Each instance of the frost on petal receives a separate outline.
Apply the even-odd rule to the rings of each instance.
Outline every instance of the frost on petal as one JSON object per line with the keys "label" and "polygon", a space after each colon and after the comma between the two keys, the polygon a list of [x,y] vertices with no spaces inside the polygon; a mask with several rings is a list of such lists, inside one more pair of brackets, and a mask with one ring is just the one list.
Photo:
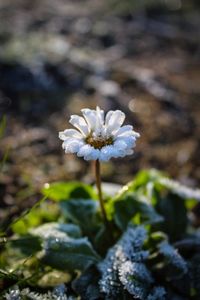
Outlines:
{"label": "frost on petal", "polygon": [[107,134],[112,134],[116,132],[121,126],[123,123],[125,119],[125,115],[122,111],[118,110],[114,111],[112,111],[108,112],[106,116],[105,125],[107,128]]}
{"label": "frost on petal", "polygon": [[60,139],[64,141],[66,138],[66,136],[62,130],[60,133],[59,131],[59,135],[58,135]]}
{"label": "frost on petal", "polygon": [[141,137],[139,136],[141,135],[133,130],[126,130],[120,131],[121,128],[126,127],[124,126],[122,127],[121,127],[115,135],[117,138],[129,137],[131,136],[135,138]]}
{"label": "frost on petal", "polygon": [[120,136],[118,135],[127,134],[125,133],[129,132],[133,130],[133,126],[131,125],[125,125],[121,127],[116,131],[115,136]]}
{"label": "frost on petal", "polygon": [[96,149],[92,147],[93,148],[91,152],[83,157],[85,158],[83,159],[88,160],[95,160],[99,159],[100,155],[100,150],[98,149]]}
{"label": "frost on petal", "polygon": [[111,158],[113,157],[115,158],[120,156],[121,154],[119,150],[115,147],[111,145],[107,145],[109,146],[104,146],[100,151],[100,157],[99,159],[103,161],[107,161]]}
{"label": "frost on petal", "polygon": [[72,115],[69,121],[72,125],[78,129],[84,136],[86,136],[90,133],[89,132],[88,126],[84,118],[77,115]]}
{"label": "frost on petal", "polygon": [[115,142],[115,144],[122,143],[122,142],[126,144],[126,148],[133,148],[135,146],[136,138],[133,136],[127,136],[123,137],[118,137]]}
{"label": "frost on petal", "polygon": [[105,111],[101,110],[100,109],[97,105],[96,112],[96,121],[95,128],[94,132],[95,136],[99,136],[101,135],[104,124],[104,112]]}
{"label": "frost on petal", "polygon": [[82,135],[78,130],[74,129],[67,129],[61,132],[59,132],[59,138],[62,140],[67,140],[65,139],[69,137],[73,138],[82,139],[83,137]]}
{"label": "frost on petal", "polygon": [[108,161],[111,157],[110,150],[106,148],[110,147],[108,146],[103,147],[100,151],[99,160],[102,161]]}
{"label": "frost on petal", "polygon": [[108,161],[109,159],[113,157],[114,158],[121,157],[123,151],[122,151],[118,149],[115,146],[109,145],[104,147],[100,150],[100,160],[104,161]]}
{"label": "frost on petal", "polygon": [[131,155],[135,152],[131,149],[127,149],[129,150],[126,150],[126,155]]}
{"label": "frost on petal", "polygon": [[125,150],[127,147],[127,145],[125,141],[122,140],[124,139],[119,139],[114,142],[114,147],[115,147],[120,150]]}
{"label": "frost on petal", "polygon": [[87,109],[82,109],[81,111],[90,129],[90,130],[94,130],[96,125],[96,111],[94,110],[89,109],[85,108]]}
{"label": "frost on petal", "polygon": [[104,111],[102,110],[97,106],[96,109],[96,116],[99,120],[100,125],[103,125],[104,123]]}
{"label": "frost on petal", "polygon": [[95,157],[95,155],[97,155],[96,149],[95,149],[91,146],[87,144],[86,144],[82,146],[79,150],[77,154],[77,156],[82,157],[84,157],[85,160],[90,160],[94,159],[91,157]]}
{"label": "frost on petal", "polygon": [[62,147],[63,145],[63,149],[65,149],[65,152],[68,153],[74,153],[78,152],[82,145],[83,147],[84,143],[80,140],[69,138],[64,141]]}

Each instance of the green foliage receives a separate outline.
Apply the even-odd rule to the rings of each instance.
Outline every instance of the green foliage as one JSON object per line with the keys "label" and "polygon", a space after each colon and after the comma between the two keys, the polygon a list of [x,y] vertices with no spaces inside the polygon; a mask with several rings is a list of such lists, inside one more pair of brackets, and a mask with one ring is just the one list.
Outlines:
{"label": "green foliage", "polygon": [[[200,259],[199,255],[200,243],[200,236],[192,222],[193,208],[200,199],[200,191],[188,188],[170,179],[164,174],[155,170],[139,172],[134,179],[119,191],[116,196],[106,199],[106,208],[112,233],[107,230],[103,223],[95,190],[90,186],[78,182],[66,183],[62,182],[49,185],[41,191],[45,197],[34,207],[10,225],[13,235],[1,241],[0,273],[1,285],[8,289],[2,293],[9,299],[13,300],[16,294],[19,299],[80,299],[87,300],[104,299],[108,300],[121,299],[127,300],[135,298],[140,300],[189,299],[197,300],[200,296],[199,280],[200,276]],[[60,298],[49,288],[61,283],[69,288],[69,293],[65,291]],[[50,285],[50,274],[55,274],[54,278],[59,276],[59,283],[55,280]],[[42,281],[46,282],[45,287],[40,285]],[[52,200],[43,202],[47,198]]]}
{"label": "green foliage", "polygon": [[32,290],[29,288],[20,289],[18,286],[15,286],[9,290],[6,294],[4,299],[11,300],[57,300],[71,300],[76,299],[72,296],[68,296],[66,292],[66,288],[62,285],[59,286],[54,288],[52,291],[48,291],[47,293],[43,293],[36,291]]}
{"label": "green foliage", "polygon": [[114,202],[114,217],[115,221],[119,228],[123,231],[125,230],[129,222],[131,222],[135,224],[152,224],[163,221],[163,219],[155,210],[152,206],[145,202],[143,201],[146,199],[133,193],[127,193],[127,194],[121,197],[120,200]]}
{"label": "green foliage", "polygon": [[21,234],[27,234],[27,233],[30,229],[38,226],[44,223],[48,222],[52,222],[57,220],[59,212],[59,208],[56,204],[44,202],[40,206],[33,209],[33,208],[15,221],[13,223],[11,226],[12,230],[16,233]]}
{"label": "green foliage", "polygon": [[186,206],[184,202],[181,198],[174,194],[170,192],[163,196],[158,196],[158,200],[155,207],[156,207],[157,211],[164,217],[164,222],[159,226],[159,230],[163,231],[169,235],[171,241],[174,241],[179,239],[185,235],[187,227],[188,222],[187,217],[187,213]]}
{"label": "green foliage", "polygon": [[10,241],[11,247],[16,248],[18,248],[21,252],[22,253],[28,256],[33,254],[41,250],[41,240],[37,237],[35,237],[29,234],[19,238],[15,239],[14,239]]}
{"label": "green foliage", "polygon": [[91,300],[102,299],[102,294],[100,291],[98,282],[99,282],[100,277],[100,273],[96,266],[93,265],[86,269],[79,278],[76,279],[73,283],[73,289],[74,289],[76,293],[80,295],[82,300],[86,300],[90,299]]}
{"label": "green foliage", "polygon": [[98,261],[98,257],[89,241],[85,238],[78,239],[68,238],[64,240],[57,238],[50,238],[45,241],[45,247],[44,251],[41,256],[42,262],[54,268],[61,270],[66,270],[72,272],[76,270],[83,270],[89,265]]}
{"label": "green foliage", "polygon": [[61,201],[60,203],[62,211],[63,214],[67,221],[73,222],[75,224],[79,225],[84,235],[90,236],[91,237],[93,233],[97,232],[96,231],[99,227],[100,220],[99,213],[99,207],[98,202],[88,199],[70,199],[72,200],[65,201]]}
{"label": "green foliage", "polygon": [[68,224],[61,224],[63,225],[52,223],[54,224],[47,224],[32,230],[32,234],[39,236],[42,240],[42,247],[43,251],[40,253],[40,257],[43,263],[60,270],[74,271],[75,270],[83,270],[89,265],[98,261],[98,255],[94,250],[91,244],[87,238],[81,238],[79,229],[76,225]]}
{"label": "green foliage", "polygon": [[78,182],[68,182],[70,183],[62,182],[59,182],[55,183],[49,184],[43,188],[42,193],[53,200],[58,201],[66,200],[74,198],[89,199],[97,199],[96,193],[95,193],[93,188],[91,186]]}

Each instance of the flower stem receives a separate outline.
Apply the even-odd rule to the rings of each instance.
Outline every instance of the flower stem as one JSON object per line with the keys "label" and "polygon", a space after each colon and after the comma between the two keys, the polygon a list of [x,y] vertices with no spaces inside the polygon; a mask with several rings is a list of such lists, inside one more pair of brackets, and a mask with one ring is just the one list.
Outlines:
{"label": "flower stem", "polygon": [[99,160],[96,160],[95,163],[95,170],[96,180],[96,184],[98,192],[99,201],[102,215],[104,222],[105,225],[108,229],[109,225],[105,209],[104,204],[103,198],[102,196],[101,181],[100,168],[100,164]]}

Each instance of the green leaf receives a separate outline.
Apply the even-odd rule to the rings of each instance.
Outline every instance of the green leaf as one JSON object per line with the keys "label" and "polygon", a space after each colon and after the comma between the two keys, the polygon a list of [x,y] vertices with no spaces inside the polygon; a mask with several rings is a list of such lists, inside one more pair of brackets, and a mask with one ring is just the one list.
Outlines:
{"label": "green leaf", "polygon": [[163,216],[164,220],[160,225],[155,225],[155,229],[163,231],[169,235],[169,237],[170,241],[174,241],[178,240],[182,237],[183,237],[186,232],[187,224],[188,224],[187,211],[185,204],[185,202],[178,196],[174,194],[169,192],[164,195],[157,195],[158,198],[155,207],[159,214]]}
{"label": "green leaf", "polygon": [[41,244],[41,239],[38,237],[27,234],[26,236],[21,237],[17,239],[14,239],[10,241],[10,244],[12,248],[17,248],[21,251],[20,252],[27,256],[32,255],[41,250],[42,249]]}
{"label": "green leaf", "polygon": [[125,230],[128,224],[132,218],[136,215],[138,211],[137,206],[137,200],[136,200],[132,197],[127,197],[126,199],[118,201],[116,201],[114,205],[115,209],[114,220],[118,227],[123,231]]}
{"label": "green leaf", "polygon": [[153,169],[149,169],[151,170],[143,170],[137,173],[136,177],[134,179],[130,185],[130,190],[135,190],[133,191],[140,189],[138,188],[144,187],[150,183],[153,182],[151,183],[157,182],[162,176],[163,178],[163,173],[160,172],[160,171]]}
{"label": "green leaf", "polygon": [[97,233],[93,241],[93,243],[95,246],[95,248],[101,256],[105,256],[106,254],[106,253],[111,246],[113,246],[114,240],[115,239],[116,241],[116,233],[118,234],[117,237],[118,238],[121,233],[116,232],[115,224],[111,223],[110,222],[110,226],[112,229],[112,233],[113,237],[111,237],[109,232],[108,231],[107,227],[103,224],[101,226],[97,232]]}
{"label": "green leaf", "polygon": [[56,235],[59,235],[61,238],[63,235],[64,239],[66,235],[74,238],[78,238],[81,237],[81,233],[80,229],[77,225],[71,224],[62,224],[54,222],[50,222],[52,223],[47,223],[40,226],[36,228],[31,230],[30,233],[36,236],[38,236],[44,239],[52,237],[55,237],[56,239]]}
{"label": "green leaf", "polygon": [[179,279],[188,272],[188,268],[187,263],[182,256],[178,253],[177,249],[176,249],[165,240],[164,240],[157,246],[159,251],[159,255],[163,256],[162,257],[163,265],[162,271],[164,275],[165,274],[166,279],[169,280]]}
{"label": "green leaf", "polygon": [[190,276],[192,279],[194,290],[194,291],[197,296],[199,300],[200,296],[200,254],[197,252],[194,256],[190,261]]}
{"label": "green leaf", "polygon": [[194,189],[181,184],[178,182],[174,180],[164,177],[159,179],[159,184],[162,186],[173,193],[174,194],[178,195],[181,198],[185,200],[193,200],[192,203],[192,204],[197,202],[195,201],[200,201],[200,189]]}
{"label": "green leaf", "polygon": [[71,200],[65,201],[61,201],[60,203],[63,215],[64,215],[67,220],[79,226],[84,234],[90,236],[96,231],[99,226],[100,220],[98,211],[99,209],[99,203],[90,199],[73,199]]}
{"label": "green leaf", "polygon": [[143,194],[145,195],[149,184],[157,182],[163,175],[162,173],[156,170],[152,169],[153,170],[145,170],[138,172],[133,181],[130,182],[126,185],[119,191],[114,199],[114,200],[118,200],[125,196],[127,193],[139,191]]}
{"label": "green leaf", "polygon": [[98,269],[93,265],[86,269],[81,276],[72,283],[73,284],[73,288],[78,295],[80,295],[82,300],[89,300],[87,299],[94,300],[100,299],[103,297],[102,296],[99,289],[99,285],[98,283],[100,279],[100,275]]}
{"label": "green leaf", "polygon": [[125,230],[129,222],[131,221],[135,224],[153,224],[159,222],[163,220],[161,216],[156,212],[152,206],[147,203],[144,202],[142,198],[137,195],[133,193],[130,193],[120,200],[116,201],[114,204],[114,219],[118,227],[123,231]]}
{"label": "green leaf", "polygon": [[47,196],[53,200],[57,201],[66,200],[74,198],[89,199],[97,199],[97,196],[94,190],[91,186],[84,184],[80,182],[74,182],[58,182],[50,184],[49,184],[42,189],[42,193],[46,196]]}
{"label": "green leaf", "polygon": [[76,239],[66,236],[65,238],[58,237],[54,238],[51,237],[46,239],[44,245],[44,250],[41,258],[44,263],[54,268],[61,270],[72,271],[79,270],[83,270],[91,264],[98,262],[99,258],[97,254],[94,250],[90,242],[86,238],[82,238]]}
{"label": "green leaf", "polygon": [[73,224],[63,224],[51,223],[49,224],[45,224],[35,229],[31,230],[32,234],[41,238],[43,242],[43,250],[39,256],[45,264],[50,266],[59,270],[63,270],[72,271],[76,269],[81,270],[85,269],[89,265],[98,261],[98,255],[94,250],[91,244],[87,238],[79,238],[80,234],[80,230],[78,226]]}

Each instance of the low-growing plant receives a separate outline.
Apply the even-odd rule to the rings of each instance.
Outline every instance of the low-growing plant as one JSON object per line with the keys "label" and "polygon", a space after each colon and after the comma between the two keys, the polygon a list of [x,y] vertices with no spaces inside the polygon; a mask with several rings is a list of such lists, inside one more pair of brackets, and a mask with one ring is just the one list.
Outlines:
{"label": "low-growing plant", "polygon": [[13,233],[11,237],[2,236],[1,241],[0,273],[1,299],[13,300],[24,299],[56,299],[60,300],[71,299],[96,300],[101,299],[111,300],[122,299],[157,300],[168,299],[173,300],[200,299],[200,235],[196,228],[197,220],[196,208],[200,199],[200,191],[188,188],[170,179],[164,174],[155,170],[145,170],[138,173],[133,180],[123,187],[113,196],[103,193],[103,186],[100,179],[100,161],[129,154],[138,136],[129,125],[121,127],[125,116],[120,112],[109,112],[104,123],[103,113],[99,108],[95,111],[83,110],[85,119],[72,118],[72,122],[81,132],[69,129],[59,135],[63,140],[65,152],[74,152],[88,160],[96,160],[96,187],[77,182],[59,182],[48,184],[43,188],[42,193],[46,200],[35,207],[11,226]]}

